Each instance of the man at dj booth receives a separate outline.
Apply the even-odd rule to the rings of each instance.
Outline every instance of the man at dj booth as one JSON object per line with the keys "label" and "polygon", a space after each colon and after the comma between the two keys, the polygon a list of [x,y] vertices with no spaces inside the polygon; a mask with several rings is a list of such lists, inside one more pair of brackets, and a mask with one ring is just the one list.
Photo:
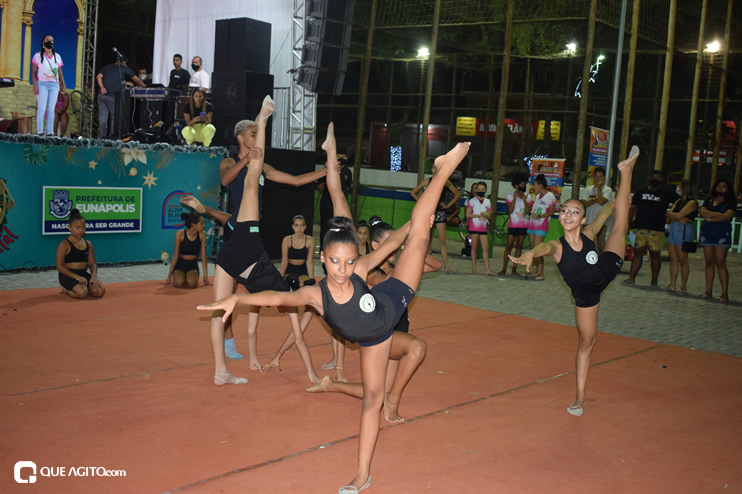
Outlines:
{"label": "man at dj booth", "polygon": [[116,114],[116,103],[117,97],[121,97],[122,93],[122,87],[128,78],[140,87],[147,87],[144,83],[127,65],[127,60],[123,55],[117,54],[116,62],[103,66],[96,77],[100,92],[98,96],[100,132],[98,137],[103,138],[110,137],[114,129],[113,120]]}

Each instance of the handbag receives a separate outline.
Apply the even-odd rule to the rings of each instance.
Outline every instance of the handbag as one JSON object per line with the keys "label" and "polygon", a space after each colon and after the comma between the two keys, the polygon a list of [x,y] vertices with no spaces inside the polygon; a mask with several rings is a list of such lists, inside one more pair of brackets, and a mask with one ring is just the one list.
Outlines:
{"label": "handbag", "polygon": [[[682,251],[688,253],[696,253],[698,245],[698,242],[694,241],[687,241],[683,240],[681,248]],[[688,224],[684,224],[683,235],[683,239],[685,236],[686,227],[687,229]]]}

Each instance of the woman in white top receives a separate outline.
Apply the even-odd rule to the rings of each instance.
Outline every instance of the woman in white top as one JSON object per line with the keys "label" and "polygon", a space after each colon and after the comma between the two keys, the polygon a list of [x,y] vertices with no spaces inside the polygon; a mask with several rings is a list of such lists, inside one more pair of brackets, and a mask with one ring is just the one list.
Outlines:
{"label": "woman in white top", "polygon": [[61,56],[55,52],[53,35],[47,34],[42,39],[41,51],[36,53],[32,60],[32,75],[33,91],[37,98],[37,134],[44,135],[44,122],[46,122],[46,135],[54,135],[53,128],[55,112],[55,107],[59,93],[65,94],[66,90],[62,70],[63,62]]}

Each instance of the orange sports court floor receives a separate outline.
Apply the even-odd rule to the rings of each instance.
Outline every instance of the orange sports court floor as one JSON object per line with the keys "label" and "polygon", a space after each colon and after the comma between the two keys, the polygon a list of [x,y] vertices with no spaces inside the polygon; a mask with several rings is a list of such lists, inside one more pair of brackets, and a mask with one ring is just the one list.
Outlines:
{"label": "orange sports court floor", "polygon": [[[340,394],[311,394],[304,391],[309,383],[297,351],[289,351],[282,360],[282,372],[249,372],[247,360],[229,361],[230,371],[249,379],[248,385],[214,386],[212,357],[208,337],[208,313],[195,311],[195,305],[212,300],[211,287],[186,292],[153,281],[110,284],[105,299],[73,302],[51,288],[3,292],[0,304],[1,434],[0,493],[279,493],[332,493],[354,477],[361,401]],[[399,412],[409,421],[397,426],[384,422],[373,462],[371,493],[677,493],[742,492],[742,358],[600,333],[594,353],[585,414],[577,419],[565,412],[574,397],[574,355],[578,338],[573,327],[420,298],[411,305],[411,331],[429,344],[427,358],[405,392]],[[257,344],[262,363],[267,363],[289,330],[288,320],[273,309],[263,309]],[[329,334],[315,318],[307,332],[316,369],[331,357]],[[36,483],[19,484],[14,478],[14,467],[19,460],[36,464]],[[234,319],[238,349],[247,354],[245,316]],[[360,379],[358,351],[350,351],[345,370],[351,381]],[[101,476],[104,470],[125,471],[126,476]],[[19,470],[21,480],[28,479],[31,467]]]}

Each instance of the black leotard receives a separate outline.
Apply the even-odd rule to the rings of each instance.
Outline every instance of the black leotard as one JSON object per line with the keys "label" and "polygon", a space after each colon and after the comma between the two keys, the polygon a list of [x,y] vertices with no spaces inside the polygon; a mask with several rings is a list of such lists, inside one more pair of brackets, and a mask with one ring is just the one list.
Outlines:
{"label": "black leotard", "polygon": [[[394,329],[394,331],[398,331],[408,333],[409,331],[409,317],[408,310],[406,307],[398,323]],[[381,267],[377,267],[375,270],[384,276],[388,275]],[[393,270],[394,265],[390,263]]]}
{"label": "black leotard", "polygon": [[288,260],[306,261],[308,254],[308,250],[306,236],[305,237],[304,246],[300,249],[295,248],[293,245],[293,238],[294,237],[290,236],[290,245],[288,251]]}
{"label": "black leotard", "polygon": [[334,301],[327,285],[327,279],[320,280],[319,285],[322,292],[323,310],[323,317],[334,331],[344,339],[353,342],[357,342],[362,346],[371,346],[381,343],[389,338],[407,306],[414,296],[414,291],[404,283],[395,278],[391,278],[375,286],[370,290],[361,277],[354,273],[350,277],[353,288],[353,295],[349,301],[343,304],[338,304]]}
{"label": "black leotard", "polygon": [[620,270],[624,260],[615,253],[606,251],[599,255],[597,253],[595,243],[585,235],[580,233],[583,245],[580,252],[575,252],[564,237],[559,238],[562,245],[562,256],[557,266],[565,281],[571,289],[577,307],[591,307],[597,305],[600,301],[600,294],[615,277]]}
{"label": "black leotard", "polygon": [[188,237],[187,229],[184,233],[184,237],[181,243],[179,251],[180,255],[191,255],[198,256],[201,252],[201,240],[200,235],[198,232],[195,239],[191,241]]}
{"label": "black leotard", "polygon": [[85,239],[85,249],[83,250],[78,249],[69,239],[65,239],[70,245],[70,250],[65,256],[64,260],[65,264],[70,263],[79,263],[77,262],[87,263],[89,255],[89,243]]}

